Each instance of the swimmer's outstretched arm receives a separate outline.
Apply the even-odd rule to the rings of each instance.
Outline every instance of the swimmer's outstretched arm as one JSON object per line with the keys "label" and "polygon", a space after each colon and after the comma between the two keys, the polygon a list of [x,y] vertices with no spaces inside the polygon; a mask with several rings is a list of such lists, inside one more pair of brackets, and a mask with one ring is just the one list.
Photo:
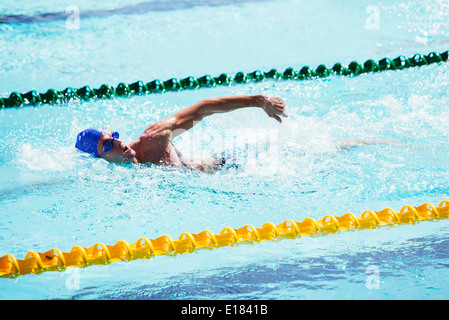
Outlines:
{"label": "swimmer's outstretched arm", "polygon": [[198,105],[203,116],[208,116],[217,113],[223,113],[246,107],[258,107],[264,109],[268,116],[275,118],[278,122],[282,122],[280,116],[287,116],[284,111],[285,107],[285,104],[283,100],[277,97],[268,97],[264,95],[253,95],[249,96],[223,97],[219,98],[202,100]]}
{"label": "swimmer's outstretched arm", "polygon": [[266,112],[268,116],[273,118],[281,123],[282,121],[281,117],[287,117],[285,110],[285,104],[283,100],[277,97],[270,97],[263,95],[245,95],[243,96],[232,96],[206,99],[184,109],[167,118],[160,121],[159,125],[161,125],[172,132],[172,137],[175,137],[190,129],[206,117],[218,113],[224,113],[243,108],[252,107],[262,108]]}

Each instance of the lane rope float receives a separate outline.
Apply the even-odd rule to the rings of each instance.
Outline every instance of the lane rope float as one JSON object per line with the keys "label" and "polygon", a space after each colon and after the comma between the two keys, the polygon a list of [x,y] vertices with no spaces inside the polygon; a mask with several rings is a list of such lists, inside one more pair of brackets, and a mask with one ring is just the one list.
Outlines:
{"label": "lane rope float", "polygon": [[61,91],[50,89],[43,93],[32,90],[26,93],[13,92],[7,97],[0,97],[0,108],[9,108],[35,105],[65,103],[72,101],[83,101],[95,99],[107,99],[117,97],[128,97],[134,95],[139,95],[205,88],[210,88],[218,86],[229,86],[233,84],[243,84],[251,82],[261,82],[269,79],[274,80],[306,80],[323,78],[331,75],[352,76],[390,70],[399,70],[448,61],[448,50],[442,53],[432,52],[428,55],[416,54],[412,57],[408,58],[402,55],[394,59],[384,58],[377,62],[371,58],[362,65],[353,60],[348,66],[336,62],[331,69],[322,64],[314,70],[307,65],[298,70],[291,67],[282,72],[275,69],[265,72],[259,70],[249,73],[240,71],[233,78],[224,72],[216,78],[208,74],[198,78],[192,76],[179,80],[175,77],[165,81],[156,79],[147,83],[140,81],[129,84],[122,82],[115,88],[108,84],[103,84],[97,90],[88,85],[78,89],[69,87]]}
{"label": "lane rope float", "polygon": [[219,234],[214,234],[209,230],[205,230],[197,234],[186,232],[182,233],[177,240],[173,240],[168,234],[155,239],[141,238],[131,245],[124,240],[120,240],[114,245],[106,245],[100,242],[87,249],[76,244],[69,252],[63,252],[55,248],[43,253],[31,251],[26,254],[24,259],[17,259],[11,254],[6,254],[0,258],[0,277],[7,278],[14,278],[28,274],[40,274],[47,271],[62,271],[74,267],[84,268],[93,265],[106,265],[118,261],[130,261],[138,259],[149,259],[157,255],[176,255],[195,252],[200,249],[215,249],[227,246],[236,246],[243,243],[253,244],[269,240],[274,241],[285,239],[292,239],[307,236],[331,234],[344,231],[355,231],[365,229],[374,229],[379,227],[406,224],[414,224],[420,221],[445,219],[449,218],[449,200],[444,200],[436,207],[429,203],[416,207],[407,204],[398,213],[389,207],[378,212],[370,210],[366,210],[358,217],[351,213],[347,213],[339,217],[328,215],[318,221],[309,217],[300,222],[287,220],[277,225],[267,221],[260,229],[249,224],[237,229],[229,227],[224,228]]}

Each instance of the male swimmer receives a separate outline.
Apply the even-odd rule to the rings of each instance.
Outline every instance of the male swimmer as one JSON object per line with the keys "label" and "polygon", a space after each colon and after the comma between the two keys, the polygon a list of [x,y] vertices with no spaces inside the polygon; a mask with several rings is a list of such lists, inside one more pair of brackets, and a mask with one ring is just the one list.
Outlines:
{"label": "male swimmer", "polygon": [[249,107],[255,107],[263,109],[268,116],[282,123],[281,117],[287,117],[284,101],[278,97],[270,97],[263,95],[249,95],[247,96],[234,96],[205,99],[149,126],[139,138],[127,145],[119,137],[119,133],[106,129],[89,128],[79,133],[77,137],[76,148],[82,151],[114,163],[147,163],[212,172],[220,168],[225,160],[219,157],[213,157],[198,161],[185,160],[181,154],[172,144],[171,140],[190,129],[206,117],[218,113],[222,113]]}

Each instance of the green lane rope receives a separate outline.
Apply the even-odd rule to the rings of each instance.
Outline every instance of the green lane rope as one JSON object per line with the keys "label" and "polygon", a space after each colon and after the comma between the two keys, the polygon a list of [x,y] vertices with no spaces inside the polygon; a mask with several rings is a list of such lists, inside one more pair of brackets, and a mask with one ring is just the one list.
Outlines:
{"label": "green lane rope", "polygon": [[275,69],[265,72],[258,70],[251,73],[239,72],[233,78],[224,72],[217,77],[207,75],[197,78],[190,76],[181,80],[174,78],[164,81],[157,79],[147,83],[140,81],[129,84],[123,82],[119,83],[115,89],[110,85],[104,83],[97,90],[87,85],[78,89],[69,87],[62,91],[50,89],[43,94],[33,90],[23,94],[13,91],[7,99],[0,96],[0,108],[22,107],[28,105],[34,105],[64,103],[74,101],[97,99],[106,99],[116,97],[127,97],[133,95],[138,95],[204,88],[209,88],[222,85],[227,86],[234,84],[244,84],[250,82],[260,82],[268,79],[277,80],[307,80],[327,77],[331,75],[352,76],[390,70],[399,70],[448,61],[448,51],[440,54],[432,51],[429,55],[415,54],[411,59],[402,55],[394,59],[385,58],[377,62],[371,58],[362,65],[353,60],[347,67],[340,63],[336,63],[330,70],[323,63],[314,70],[308,66],[304,66],[298,71],[291,67],[287,68],[283,73]]}

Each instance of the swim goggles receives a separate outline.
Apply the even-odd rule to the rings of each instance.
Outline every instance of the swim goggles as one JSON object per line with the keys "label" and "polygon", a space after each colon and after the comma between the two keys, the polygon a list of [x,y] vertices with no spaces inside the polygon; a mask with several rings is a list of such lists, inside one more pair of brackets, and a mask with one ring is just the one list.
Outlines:
{"label": "swim goggles", "polygon": [[110,152],[113,148],[113,144],[114,140],[119,138],[119,133],[117,132],[113,132],[112,135],[113,138],[112,139],[105,142],[103,146],[103,152],[99,155],[97,156],[99,157],[103,156],[105,153]]}

